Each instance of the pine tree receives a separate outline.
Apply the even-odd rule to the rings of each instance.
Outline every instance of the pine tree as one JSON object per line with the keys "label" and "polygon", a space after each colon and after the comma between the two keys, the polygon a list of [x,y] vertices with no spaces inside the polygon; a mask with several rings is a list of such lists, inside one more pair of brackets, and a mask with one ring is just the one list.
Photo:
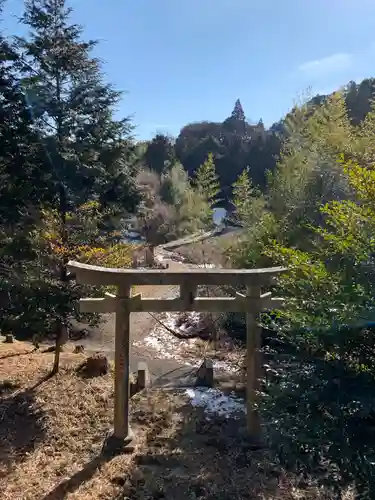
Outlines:
{"label": "pine tree", "polygon": [[[23,300],[29,288],[35,253],[33,242],[33,232],[40,226],[41,210],[49,205],[53,200],[53,187],[50,168],[40,143],[39,138],[33,127],[33,123],[27,108],[17,75],[18,56],[14,49],[0,33],[0,173],[0,327],[2,331],[17,334],[20,322],[27,323],[33,308],[24,304]],[[0,14],[2,4],[0,1]]]}
{"label": "pine tree", "polygon": [[245,116],[242,105],[239,99],[237,99],[235,103],[235,105],[231,115],[231,118],[241,121],[245,121]]}
{"label": "pine tree", "polygon": [[261,196],[261,193],[253,185],[250,174],[250,169],[247,167],[240,175],[237,180],[233,185],[233,195],[232,202],[235,208],[235,216],[239,223],[247,229],[251,229],[251,227],[254,223],[259,221],[262,212],[264,208],[264,200]]}
{"label": "pine tree", "polygon": [[[49,188],[51,188],[48,166],[45,162],[45,156],[41,147],[38,135],[33,128],[33,123],[25,101],[24,96],[17,77],[17,65],[19,61],[18,55],[8,41],[0,34],[0,103],[0,221],[3,226],[13,226],[14,231],[16,224],[21,224],[18,229],[24,228],[27,233],[26,222],[32,225],[37,221],[37,208],[43,204],[50,197]],[[4,3],[0,0],[0,15]]]}
{"label": "pine tree", "polygon": [[197,190],[197,194],[205,201],[205,213],[202,218],[205,226],[211,226],[213,222],[212,215],[213,217],[213,207],[220,201],[218,197],[221,191],[218,175],[217,175],[213,156],[210,152],[206,160],[198,169],[195,176],[195,185]]}
{"label": "pine tree", "polygon": [[116,121],[113,116],[114,107],[118,104],[121,94],[103,81],[99,61],[90,55],[97,42],[81,40],[82,27],[69,22],[71,9],[67,7],[65,0],[26,0],[24,14],[21,19],[22,23],[31,28],[28,38],[18,38],[18,44],[22,57],[23,85],[33,112],[35,122],[44,138],[45,144],[51,158],[60,190],[64,187],[67,206],[82,203],[91,198],[99,198],[103,204],[115,202],[124,208],[131,210],[136,199],[131,168],[133,146],[131,138],[132,126],[128,118]]}
{"label": "pine tree", "polygon": [[[63,249],[69,248],[69,236],[67,220],[68,212],[84,202],[95,200],[100,202],[101,209],[108,211],[110,206],[113,216],[134,209],[137,196],[132,168],[133,143],[131,136],[132,126],[128,118],[116,121],[113,115],[114,106],[119,102],[120,93],[104,82],[99,61],[90,54],[97,42],[81,40],[82,27],[70,22],[71,9],[67,7],[65,0],[26,0],[24,13],[20,21],[31,30],[27,38],[17,38],[17,46],[21,57],[20,70],[23,77],[22,81],[35,124],[53,167],[55,190],[58,200],[56,208],[59,214],[59,238]],[[68,252],[62,252],[60,264],[60,275],[62,294],[66,293],[66,304],[59,304],[62,322],[58,327],[57,345],[54,371],[58,370],[60,339],[66,335],[71,297],[67,268]]]}

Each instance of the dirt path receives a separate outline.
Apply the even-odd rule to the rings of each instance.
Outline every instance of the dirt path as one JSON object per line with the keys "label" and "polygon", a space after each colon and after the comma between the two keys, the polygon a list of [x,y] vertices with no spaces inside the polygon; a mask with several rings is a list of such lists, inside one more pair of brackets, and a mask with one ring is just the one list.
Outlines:
{"label": "dirt path", "polygon": [[[163,382],[167,383],[174,378],[178,378],[191,371],[191,367],[182,364],[170,359],[160,359],[160,353],[142,342],[149,333],[155,324],[155,321],[149,313],[132,313],[131,316],[130,340],[131,344],[130,359],[130,367],[132,371],[136,370],[139,361],[146,361],[153,379],[159,379],[159,382]],[[106,354],[109,359],[114,359],[114,346],[115,314],[107,314],[102,317],[103,321],[99,328],[89,329],[89,335],[86,339],[76,342],[84,345],[86,352],[102,352]],[[178,292],[178,287],[174,286],[139,286],[136,291],[146,297],[167,298],[175,296]],[[183,270],[191,268],[195,266],[163,258],[169,264],[169,268]]]}

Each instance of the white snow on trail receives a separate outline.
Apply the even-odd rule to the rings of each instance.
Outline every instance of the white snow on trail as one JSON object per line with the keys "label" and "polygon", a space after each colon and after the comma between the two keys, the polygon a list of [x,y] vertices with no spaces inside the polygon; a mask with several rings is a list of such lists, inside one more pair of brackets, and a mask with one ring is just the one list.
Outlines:
{"label": "white snow on trail", "polygon": [[[173,360],[182,365],[194,367],[199,367],[206,355],[206,344],[200,337],[194,337],[194,334],[198,334],[202,329],[202,321],[203,315],[195,312],[184,313],[184,321],[181,321],[181,313],[163,313],[156,316],[167,328],[157,322],[148,334],[143,340],[134,342],[134,346],[141,347],[147,346],[155,351],[156,357],[163,359]],[[232,341],[229,340],[222,342],[218,350],[213,352],[212,348],[208,354],[213,364],[214,369],[233,373],[239,371],[241,364],[241,355],[235,347]],[[159,263],[172,261],[184,263],[185,259],[179,254],[162,248],[157,250],[156,255],[156,259]],[[211,269],[217,267],[213,264],[208,263],[190,267],[194,267]],[[184,338],[179,338],[170,331],[180,334]],[[175,295],[177,297],[180,291],[176,290]]]}
{"label": "white snow on trail", "polygon": [[226,395],[217,389],[207,388],[196,388],[192,389],[186,389],[185,394],[190,398],[192,406],[204,408],[207,415],[215,415],[213,414],[227,418],[233,418],[234,414],[241,412],[242,414],[246,411],[243,401],[231,395]]}
{"label": "white snow on trail", "polygon": [[[204,357],[204,350],[205,344],[200,338],[177,338],[166,328],[157,322],[154,327],[146,337],[140,342],[135,342],[134,345],[141,346],[145,344],[157,352],[161,359],[170,359],[187,366],[197,367],[201,365]],[[188,314],[188,321],[179,325],[180,313],[166,313],[158,317],[163,324],[171,330],[183,335],[193,333],[198,326],[201,314],[193,312]],[[230,372],[237,372],[240,366],[240,359],[238,355],[235,351],[228,349],[225,353],[225,359],[215,359],[215,356],[210,356],[214,369]],[[219,350],[223,354],[223,347]]]}

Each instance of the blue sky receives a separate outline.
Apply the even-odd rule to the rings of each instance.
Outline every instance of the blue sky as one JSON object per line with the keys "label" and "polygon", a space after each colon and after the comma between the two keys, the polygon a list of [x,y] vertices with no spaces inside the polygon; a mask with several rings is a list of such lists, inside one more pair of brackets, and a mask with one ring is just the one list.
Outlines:
{"label": "blue sky", "polygon": [[[235,100],[240,98],[249,121],[258,121],[261,117],[267,126],[279,119],[290,109],[294,102],[311,87],[313,93],[331,91],[353,79],[357,81],[375,74],[375,0],[365,0],[240,0],[71,0],[70,5],[74,8],[73,21],[84,25],[86,37],[100,40],[95,54],[105,61],[104,70],[108,79],[119,89],[127,91],[122,100],[118,115],[134,115],[138,138],[148,139],[158,131],[177,135],[181,127],[190,122],[204,120],[222,121],[231,113]],[[22,12],[22,0],[8,0],[4,15],[4,28],[7,33],[21,33],[22,29],[14,17]]]}

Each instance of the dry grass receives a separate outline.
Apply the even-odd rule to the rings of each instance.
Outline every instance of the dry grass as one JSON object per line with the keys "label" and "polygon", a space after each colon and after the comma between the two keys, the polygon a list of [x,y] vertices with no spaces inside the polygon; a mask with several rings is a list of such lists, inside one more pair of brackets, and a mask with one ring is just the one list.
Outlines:
{"label": "dry grass", "polygon": [[270,453],[252,450],[244,437],[244,421],[218,418],[207,421],[201,409],[192,407],[183,393],[154,390],[136,395],[132,401],[132,426],[136,435],[134,452],[113,457],[102,454],[101,449],[105,435],[111,426],[113,407],[113,387],[112,374],[90,379],[79,377],[74,369],[85,359],[83,354],[62,353],[62,372],[52,378],[46,379],[52,363],[53,354],[40,352],[21,354],[31,350],[26,344],[16,343],[12,345],[0,344],[0,378],[2,382],[0,396],[0,486],[2,500],[115,499],[149,500],[154,499],[215,499],[219,500],[256,499],[317,499],[330,498],[314,488],[299,485],[299,478],[284,473]]}

